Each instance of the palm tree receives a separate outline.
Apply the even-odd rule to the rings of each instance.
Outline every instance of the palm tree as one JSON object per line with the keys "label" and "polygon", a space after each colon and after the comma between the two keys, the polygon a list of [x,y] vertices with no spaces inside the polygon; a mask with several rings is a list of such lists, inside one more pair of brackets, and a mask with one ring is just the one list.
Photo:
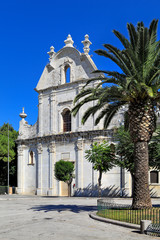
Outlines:
{"label": "palm tree", "polygon": [[[75,116],[81,107],[85,104],[94,100],[96,104],[88,109],[83,116],[82,121],[83,125],[90,115],[98,114],[95,121],[95,125],[97,125],[103,117],[104,121],[104,128],[107,128],[114,115],[123,105],[127,105],[128,109],[127,113],[131,138],[134,144],[135,179],[135,186],[132,205],[133,209],[145,208],[149,208],[152,206],[150,196],[148,180],[148,144],[155,129],[155,125],[156,119],[154,110],[157,104],[160,100],[160,96],[158,91],[160,88],[160,41],[157,41],[157,30],[158,20],[152,20],[149,28],[145,28],[143,22],[139,22],[135,28],[131,23],[127,25],[129,36],[129,40],[126,38],[119,32],[115,30],[113,32],[123,45],[124,49],[121,50],[109,44],[104,44],[104,47],[108,50],[100,50],[94,51],[99,55],[104,56],[110,59],[119,66],[122,72],[110,71],[101,71],[97,70],[96,72],[102,72],[108,76],[95,79],[97,78],[90,79],[80,93],[76,97],[74,101],[76,104],[72,111],[74,116]],[[95,87],[91,87],[91,83],[98,80],[100,82]],[[110,85],[106,83],[111,83]]]}

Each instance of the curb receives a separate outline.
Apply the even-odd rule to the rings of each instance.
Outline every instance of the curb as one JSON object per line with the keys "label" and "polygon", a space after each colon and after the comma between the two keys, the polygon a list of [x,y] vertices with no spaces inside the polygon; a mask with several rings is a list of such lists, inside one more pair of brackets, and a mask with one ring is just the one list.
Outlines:
{"label": "curb", "polygon": [[96,212],[92,212],[94,213],[89,213],[90,218],[92,218],[92,219],[107,223],[108,223],[120,226],[133,229],[137,229],[140,230],[140,225],[129,223],[119,221],[106,218],[100,217],[96,215]]}

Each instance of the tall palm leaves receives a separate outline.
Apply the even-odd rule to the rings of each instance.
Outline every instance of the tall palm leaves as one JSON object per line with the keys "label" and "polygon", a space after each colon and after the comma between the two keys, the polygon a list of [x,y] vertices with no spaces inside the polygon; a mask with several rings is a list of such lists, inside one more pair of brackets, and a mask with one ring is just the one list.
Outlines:
{"label": "tall palm leaves", "polygon": [[[104,127],[107,128],[114,115],[124,105],[128,105],[129,109],[128,111],[130,132],[132,139],[135,144],[135,160],[137,168],[137,174],[143,170],[143,167],[139,172],[139,168],[143,163],[146,172],[144,173],[145,177],[141,183],[137,182],[136,187],[140,184],[142,189],[135,188],[135,196],[133,202],[133,208],[146,207],[150,207],[151,205],[149,194],[147,170],[148,158],[148,143],[154,130],[155,117],[154,112],[154,107],[160,99],[158,89],[160,89],[160,41],[157,41],[157,30],[158,20],[153,20],[148,29],[144,26],[143,22],[139,22],[135,28],[132,24],[127,24],[127,27],[129,35],[129,40],[126,38],[119,32],[115,30],[113,32],[123,45],[124,49],[121,50],[109,44],[104,44],[105,50],[99,50],[95,51],[97,54],[108,58],[118,65],[122,72],[110,71],[95,71],[98,72],[102,72],[108,76],[96,79],[94,78],[89,80],[86,85],[76,97],[74,101],[76,104],[73,110],[73,114],[76,115],[80,108],[85,104],[92,101],[97,102],[85,112],[81,123],[85,123],[89,116],[99,112],[95,120],[95,124],[98,124],[101,119],[104,118]],[[137,195],[141,189],[143,190],[141,196]],[[110,87],[107,83],[114,83]],[[96,81],[96,86],[91,85]],[[136,179],[141,177],[137,175]],[[141,156],[142,162],[139,157],[139,156]],[[143,201],[145,197],[147,200]]]}

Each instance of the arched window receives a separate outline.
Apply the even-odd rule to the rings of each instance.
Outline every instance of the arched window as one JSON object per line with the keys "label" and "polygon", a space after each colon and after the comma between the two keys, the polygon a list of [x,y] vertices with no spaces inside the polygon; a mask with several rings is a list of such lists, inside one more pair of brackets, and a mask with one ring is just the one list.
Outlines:
{"label": "arched window", "polygon": [[159,182],[158,179],[158,171],[151,171],[150,174],[150,183],[158,183]]}
{"label": "arched window", "polygon": [[69,109],[65,109],[63,112],[62,116],[63,118],[63,132],[66,132],[71,131],[71,114]]}
{"label": "arched window", "polygon": [[66,83],[70,83],[70,67],[71,66],[67,65],[65,67],[65,81]]}
{"label": "arched window", "polygon": [[34,164],[33,159],[33,151],[30,151],[29,158],[29,164],[33,165]]}

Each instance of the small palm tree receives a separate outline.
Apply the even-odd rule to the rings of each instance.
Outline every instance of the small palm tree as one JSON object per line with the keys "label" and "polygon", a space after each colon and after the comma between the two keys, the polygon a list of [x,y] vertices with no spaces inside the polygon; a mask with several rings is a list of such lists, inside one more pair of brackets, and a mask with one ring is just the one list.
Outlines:
{"label": "small palm tree", "polygon": [[[98,80],[94,78],[89,80],[86,85],[76,97],[74,101],[76,104],[72,111],[75,116],[80,108],[85,104],[96,99],[96,104],[88,109],[84,114],[82,121],[83,125],[90,115],[98,114],[95,121],[95,125],[97,125],[103,117],[104,121],[104,128],[107,128],[114,115],[124,105],[128,105],[128,110],[126,116],[128,116],[129,128],[130,133],[134,146],[135,178],[135,186],[132,206],[134,209],[143,208],[149,208],[152,206],[150,196],[148,180],[148,144],[155,129],[155,124],[156,120],[154,111],[155,107],[160,100],[160,96],[158,91],[160,88],[160,43],[157,39],[157,30],[158,20],[153,20],[148,29],[144,26],[143,22],[139,22],[135,28],[132,24],[127,24],[127,27],[129,35],[129,40],[124,37],[121,33],[115,30],[113,31],[125,48],[120,50],[109,44],[104,44],[104,47],[108,50],[97,50],[96,53],[110,59],[119,66],[122,72],[110,71],[101,71],[97,70],[96,72],[102,72],[108,75],[105,77],[99,78],[99,83],[94,87],[90,87],[90,83]],[[105,83],[113,83],[110,86]]]}

